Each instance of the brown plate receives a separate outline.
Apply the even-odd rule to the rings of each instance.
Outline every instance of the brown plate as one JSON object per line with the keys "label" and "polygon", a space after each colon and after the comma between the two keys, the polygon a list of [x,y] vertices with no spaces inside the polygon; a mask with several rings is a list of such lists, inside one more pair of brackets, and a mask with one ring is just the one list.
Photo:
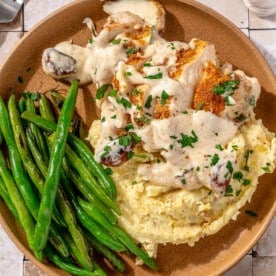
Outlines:
{"label": "brown plate", "polygon": [[[157,260],[160,270],[156,275],[217,275],[226,271],[243,257],[255,244],[267,228],[274,214],[276,207],[275,201],[276,189],[276,172],[263,176],[250,204],[243,208],[237,220],[231,222],[215,235],[201,239],[193,248],[186,245],[173,246],[169,245],[160,247]],[[167,12],[165,38],[173,40],[189,41],[192,37],[196,37],[207,40],[215,45],[218,55],[222,62],[229,62],[245,71],[249,75],[257,77],[262,85],[262,93],[256,109],[257,117],[262,119],[266,127],[272,131],[276,132],[276,84],[275,79],[269,67],[263,57],[246,36],[229,21],[214,11],[196,2],[188,0],[182,2],[160,0]],[[12,90],[19,94],[25,90],[45,92],[55,88],[62,92],[67,92],[68,85],[53,80],[42,72],[40,63],[42,50],[62,41],[72,39],[76,44],[85,45],[90,37],[90,32],[82,23],[83,17],[90,16],[97,24],[101,24],[106,16],[102,10],[102,2],[98,0],[79,0],[65,6],[49,16],[22,38],[0,69],[0,94],[6,99]],[[48,263],[44,264],[37,261],[28,249],[25,237],[20,228],[3,203],[0,200],[0,221],[9,236],[23,253],[44,271],[50,275],[67,275]],[[77,105],[77,109],[84,120],[87,129],[96,115],[92,95],[94,87],[90,85],[80,89]],[[132,258],[124,257],[128,264],[126,275],[148,275],[153,273],[144,267],[134,267]],[[258,214],[257,218],[249,216],[243,212],[247,209],[253,210]],[[23,84],[17,80],[19,76],[23,78]],[[107,269],[113,276],[114,272]]]}

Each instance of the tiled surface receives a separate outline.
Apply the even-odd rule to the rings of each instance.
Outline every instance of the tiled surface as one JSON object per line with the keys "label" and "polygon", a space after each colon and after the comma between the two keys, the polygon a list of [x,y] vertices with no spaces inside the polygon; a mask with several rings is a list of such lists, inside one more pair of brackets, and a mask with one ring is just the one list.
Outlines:
{"label": "tiled surface", "polygon": [[[259,18],[247,10],[242,0],[222,0],[218,1],[214,0],[198,0],[202,3],[216,10],[229,19],[247,35],[248,35],[261,51],[268,61],[276,75],[276,15],[265,18]],[[71,0],[25,0],[25,5],[13,23],[7,24],[0,24],[0,64],[4,60],[14,45],[24,33],[29,30],[38,22],[53,11],[65,4],[71,2]],[[276,218],[274,218],[269,228],[250,254],[246,255],[239,263],[223,276],[276,276]],[[0,226],[0,276],[40,276],[45,275],[27,259],[26,260],[20,251],[14,246]]]}

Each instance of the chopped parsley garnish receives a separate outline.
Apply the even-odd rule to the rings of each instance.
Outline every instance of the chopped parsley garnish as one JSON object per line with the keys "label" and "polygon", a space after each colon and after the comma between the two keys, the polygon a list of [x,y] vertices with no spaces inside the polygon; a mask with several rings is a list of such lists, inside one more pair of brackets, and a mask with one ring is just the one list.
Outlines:
{"label": "chopped parsley garnish", "polygon": [[231,175],[233,172],[232,162],[228,160],[226,166],[226,167]]}
{"label": "chopped parsley garnish", "polygon": [[105,117],[102,117],[101,120],[101,122],[105,122]]}
{"label": "chopped parsley garnish", "polygon": [[149,62],[145,63],[144,62],[144,67],[151,67],[153,65]]}
{"label": "chopped parsley garnish", "polygon": [[116,114],[114,114],[114,115],[109,118],[113,119],[116,119]]}
{"label": "chopped parsley garnish", "polygon": [[262,168],[265,172],[270,173],[270,169],[269,166],[270,168],[270,163],[266,163],[266,167],[262,167]]}
{"label": "chopped parsley garnish", "polygon": [[123,105],[126,109],[129,108],[131,108],[132,104],[131,106],[131,102],[126,99],[127,98],[122,97],[122,98],[117,100],[118,103]]}
{"label": "chopped parsley garnish", "polygon": [[257,213],[253,212],[255,211],[249,210],[245,210],[245,212],[248,216],[249,215],[253,217],[257,217]]}
{"label": "chopped parsley garnish", "polygon": [[105,146],[104,149],[104,151],[101,155],[101,157],[105,157],[110,153],[111,149],[111,147],[109,146]]}
{"label": "chopped parsley garnish", "polygon": [[226,188],[225,192],[225,196],[233,196],[233,189],[231,185],[228,185]]}
{"label": "chopped parsley garnish", "polygon": [[145,116],[139,116],[141,117],[137,117],[136,120],[138,123],[145,123],[145,124],[150,122],[150,118],[149,118]]}
{"label": "chopped parsley garnish", "polygon": [[118,91],[113,89],[113,91],[112,89],[109,93],[108,91],[108,96],[113,97],[115,97],[117,95]]}
{"label": "chopped parsley garnish", "polygon": [[119,39],[114,39],[110,42],[115,45],[116,45],[120,43],[121,41],[120,37]]}
{"label": "chopped parsley garnish", "polygon": [[184,185],[186,185],[186,179],[181,179],[181,183]]}
{"label": "chopped parsley garnish", "polygon": [[235,120],[239,121],[243,121],[247,118],[246,117],[245,115],[241,113],[242,114],[240,114],[235,117]]}
{"label": "chopped parsley garnish", "polygon": [[149,79],[161,79],[163,77],[163,73],[162,72],[158,72],[157,74],[145,76],[144,78]]}
{"label": "chopped parsley garnish", "polygon": [[113,173],[112,169],[110,168],[105,168],[104,170],[107,175],[112,175]]}
{"label": "chopped parsley garnish", "polygon": [[127,132],[128,131],[132,129],[134,129],[134,128],[133,124],[129,124],[124,128]]}
{"label": "chopped parsley garnish", "polygon": [[183,148],[187,146],[189,146],[193,148],[194,146],[192,145],[198,141],[198,138],[194,131],[192,129],[191,134],[193,135],[189,136],[182,133],[181,134],[181,139],[177,140],[178,142],[181,146]]}
{"label": "chopped parsley garnish", "polygon": [[238,150],[238,146],[236,145],[232,145],[232,149],[233,151],[237,151]]}
{"label": "chopped parsley garnish", "polygon": [[106,92],[110,85],[108,84],[103,84],[103,85],[99,87],[96,91],[96,99],[99,100],[103,98]]}
{"label": "chopped parsley garnish", "polygon": [[248,179],[244,179],[242,184],[244,185],[242,186],[246,186],[250,185],[251,181]]}
{"label": "chopped parsley garnish", "polygon": [[128,71],[126,71],[125,74],[127,76],[131,76],[132,74],[132,72]]}
{"label": "chopped parsley garnish", "polygon": [[244,175],[240,172],[235,172],[233,175],[233,179],[238,180],[240,182],[242,180],[243,176]]}
{"label": "chopped parsley garnish", "polygon": [[164,89],[161,94],[161,102],[160,100],[161,105],[164,105],[165,104],[167,99],[169,98],[169,95]]}
{"label": "chopped parsley garnish", "polygon": [[197,173],[199,170],[200,172],[200,167],[198,165],[196,168]]}
{"label": "chopped parsley garnish", "polygon": [[218,144],[214,147],[217,149],[221,151],[223,151],[224,147],[223,149],[222,145]]}
{"label": "chopped parsley garnish", "polygon": [[200,102],[200,104],[199,102],[196,108],[196,112],[199,110],[201,110],[205,103],[204,102]]}
{"label": "chopped parsley garnish", "polygon": [[129,55],[137,53],[138,50],[135,48],[129,48],[129,50],[128,48],[126,52],[127,54],[128,55]]}
{"label": "chopped parsley garnish", "polygon": [[252,95],[249,100],[249,105],[254,107],[256,103],[256,100],[254,95]]}
{"label": "chopped parsley garnish", "polygon": [[134,132],[132,137],[135,142],[136,143],[142,142],[141,141],[141,137],[139,136],[135,133]]}
{"label": "chopped parsley garnish", "polygon": [[188,114],[188,111],[186,110],[182,112],[184,115]]}
{"label": "chopped parsley garnish", "polygon": [[136,89],[132,89],[131,92],[131,94],[135,95],[139,95],[140,91]]}
{"label": "chopped parsley garnish", "polygon": [[124,136],[120,136],[119,139],[119,145],[124,146],[122,147],[127,147],[131,145],[132,139],[130,135],[122,135]]}
{"label": "chopped parsley garnish", "polygon": [[142,108],[142,106],[140,105],[136,105],[136,109],[139,110],[143,109]]}
{"label": "chopped parsley garnish", "polygon": [[237,190],[236,193],[236,197],[237,195],[238,197],[241,192],[241,190]]}
{"label": "chopped parsley garnish", "polygon": [[174,43],[172,42],[171,41],[168,45],[169,48],[173,50],[175,50],[176,49]]}
{"label": "chopped parsley garnish", "polygon": [[144,106],[146,107],[144,108],[150,109],[151,107],[152,99],[152,95],[149,95],[147,98],[147,99]]}
{"label": "chopped parsley garnish", "polygon": [[234,90],[237,89],[240,82],[239,80],[229,80],[231,81],[226,81],[222,83],[217,86],[214,86],[213,91],[215,93],[219,95],[226,94],[227,96],[232,95]]}
{"label": "chopped parsley garnish", "polygon": [[244,158],[245,156],[245,165],[243,169],[246,171],[250,171],[249,170],[248,162],[250,154],[254,153],[253,152],[253,150],[249,150],[249,148],[246,152]]}
{"label": "chopped parsley garnish", "polygon": [[89,38],[91,39],[88,39],[88,43],[91,43],[92,44],[93,42],[93,38]]}
{"label": "chopped parsley garnish", "polygon": [[210,165],[213,166],[214,166],[218,163],[219,159],[219,158],[218,154],[214,154],[211,160],[211,161]]}
{"label": "chopped parsley garnish", "polygon": [[129,160],[134,156],[134,152],[131,151],[127,153],[127,159]]}

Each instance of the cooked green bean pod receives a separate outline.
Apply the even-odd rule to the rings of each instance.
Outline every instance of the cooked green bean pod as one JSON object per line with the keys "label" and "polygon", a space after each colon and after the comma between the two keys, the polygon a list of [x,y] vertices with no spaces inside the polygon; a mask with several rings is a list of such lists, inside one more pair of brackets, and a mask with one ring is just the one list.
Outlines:
{"label": "cooked green bean pod", "polygon": [[74,80],[71,85],[66,99],[60,114],[58,121],[53,145],[51,149],[47,175],[45,182],[44,191],[42,196],[40,205],[39,210],[37,222],[35,228],[33,240],[33,246],[38,250],[43,250],[47,243],[48,236],[50,224],[58,187],[60,178],[60,172],[66,144],[68,134],[71,120],[73,114],[77,96],[78,90],[78,80]]}

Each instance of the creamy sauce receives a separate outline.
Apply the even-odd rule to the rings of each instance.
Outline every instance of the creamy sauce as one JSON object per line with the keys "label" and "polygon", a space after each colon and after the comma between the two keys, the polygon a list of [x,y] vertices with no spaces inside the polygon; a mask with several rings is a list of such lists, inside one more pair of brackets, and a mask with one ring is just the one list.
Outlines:
{"label": "creamy sauce", "polygon": [[[152,22],[144,22],[141,17],[129,12],[111,14],[100,33],[92,36],[92,43],[88,43],[86,47],[81,47],[70,42],[63,42],[49,49],[42,59],[44,71],[55,77],[70,80],[78,78],[82,84],[93,82],[98,86],[97,104],[101,111],[101,129],[100,138],[95,147],[95,158],[101,162],[108,160],[108,165],[118,166],[135,154],[135,144],[140,145],[144,151],[155,156],[151,162],[141,163],[138,168],[139,177],[154,184],[168,186],[173,188],[197,189],[204,186],[213,191],[218,196],[224,194],[235,167],[236,159],[236,151],[226,147],[236,134],[240,125],[254,117],[253,108],[260,92],[260,86],[256,79],[247,77],[243,72],[219,67],[214,45],[194,38],[188,43],[173,41],[167,41],[161,37]],[[208,102],[203,102],[193,108],[196,88],[201,81],[204,87],[205,76],[210,84],[211,79],[203,74],[203,67],[208,74],[208,64],[215,67],[220,78],[233,82],[234,87],[217,95],[220,99],[223,110],[219,115],[205,108]],[[213,80],[212,88],[221,85],[217,78]],[[87,26],[93,26],[92,22],[86,19]],[[71,66],[65,64],[66,60],[70,61]]]}

